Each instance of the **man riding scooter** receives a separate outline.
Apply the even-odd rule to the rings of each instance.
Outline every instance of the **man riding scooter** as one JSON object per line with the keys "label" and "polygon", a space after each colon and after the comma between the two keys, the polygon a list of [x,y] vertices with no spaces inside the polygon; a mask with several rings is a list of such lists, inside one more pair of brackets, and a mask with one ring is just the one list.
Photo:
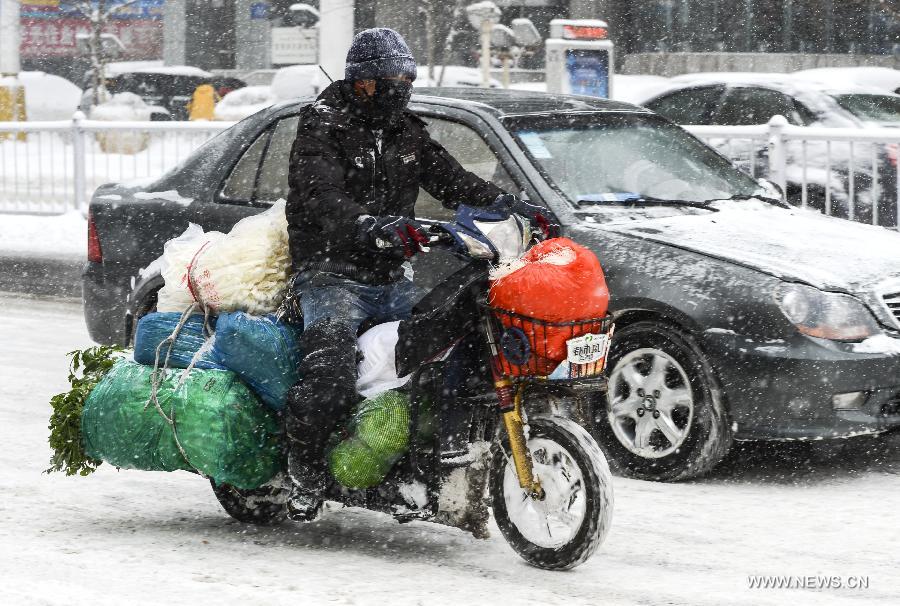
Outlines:
{"label": "man riding scooter", "polygon": [[331,83],[301,115],[297,135],[291,152],[287,209],[288,228],[294,275],[290,286],[302,312],[304,331],[299,344],[304,357],[300,367],[301,380],[289,392],[285,414],[285,433],[288,440],[288,472],[296,488],[292,505],[297,518],[314,517],[326,484],[325,448],[328,437],[359,400],[355,387],[357,376],[357,329],[366,320],[384,322],[408,317],[416,297],[407,261],[428,242],[422,224],[415,220],[414,207],[420,187],[451,209],[461,202],[475,206],[495,206],[519,212],[529,205],[465,170],[442,146],[430,137],[422,120],[406,110],[416,75],[416,64],[401,34],[386,28],[374,28],[357,33],[347,56],[345,78]]}

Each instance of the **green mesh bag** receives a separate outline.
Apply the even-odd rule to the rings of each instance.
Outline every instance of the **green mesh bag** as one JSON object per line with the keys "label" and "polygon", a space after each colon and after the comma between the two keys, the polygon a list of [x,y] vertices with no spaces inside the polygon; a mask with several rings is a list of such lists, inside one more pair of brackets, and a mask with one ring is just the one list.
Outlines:
{"label": "green mesh bag", "polygon": [[93,390],[86,401],[81,421],[85,452],[90,457],[103,460],[118,467],[153,471],[198,470],[219,483],[227,483],[243,489],[256,488],[271,479],[280,468],[281,460],[277,421],[274,413],[262,406],[246,386],[230,371],[193,369],[180,387],[181,370],[169,371],[158,391],[158,401],[165,414],[174,420],[178,439],[187,457],[182,456],[172,428],[150,401],[152,367],[121,359]]}
{"label": "green mesh bag", "polygon": [[348,428],[352,435],[338,444],[328,452],[329,468],[334,478],[343,486],[353,489],[369,488],[380,484],[392,466],[407,450],[409,438],[409,402],[407,396],[397,391],[388,391],[360,403]]}

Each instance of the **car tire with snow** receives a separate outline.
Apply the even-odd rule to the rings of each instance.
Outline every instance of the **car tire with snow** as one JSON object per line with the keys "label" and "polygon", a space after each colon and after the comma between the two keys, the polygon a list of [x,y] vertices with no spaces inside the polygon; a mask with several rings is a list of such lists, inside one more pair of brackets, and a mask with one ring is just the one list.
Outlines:
{"label": "car tire with snow", "polygon": [[590,434],[571,420],[562,417],[538,416],[528,420],[528,448],[532,456],[534,471],[545,493],[544,500],[532,500],[519,485],[518,477],[505,444],[494,449],[489,476],[489,489],[494,518],[503,535],[514,551],[534,567],[550,570],[560,570],[572,568],[586,561],[604,540],[611,526],[613,506],[612,477],[604,455]]}
{"label": "car tire with snow", "polygon": [[218,484],[211,480],[212,488],[217,499],[223,508],[231,517],[240,522],[266,526],[280,524],[288,518],[288,504],[291,494],[290,484],[285,482],[283,474],[279,474],[261,487],[254,489],[241,489],[228,484]]}
{"label": "car tire with snow", "polygon": [[624,476],[647,480],[674,481],[704,475],[720,462],[732,446],[732,430],[721,392],[713,371],[695,340],[690,335],[668,324],[652,321],[642,321],[623,327],[614,337],[608,360],[609,390],[606,398],[601,399],[595,412],[596,435],[614,470]]}

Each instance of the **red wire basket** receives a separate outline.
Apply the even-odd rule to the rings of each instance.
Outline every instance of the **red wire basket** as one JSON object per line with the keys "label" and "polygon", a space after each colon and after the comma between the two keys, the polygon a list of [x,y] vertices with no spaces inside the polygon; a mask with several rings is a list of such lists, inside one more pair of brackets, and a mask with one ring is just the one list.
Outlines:
{"label": "red wire basket", "polygon": [[504,309],[489,307],[486,315],[490,329],[492,353],[496,354],[501,374],[512,377],[533,377],[557,379],[578,379],[599,376],[604,370],[614,326],[611,316],[564,322],[550,322],[518,314]]}

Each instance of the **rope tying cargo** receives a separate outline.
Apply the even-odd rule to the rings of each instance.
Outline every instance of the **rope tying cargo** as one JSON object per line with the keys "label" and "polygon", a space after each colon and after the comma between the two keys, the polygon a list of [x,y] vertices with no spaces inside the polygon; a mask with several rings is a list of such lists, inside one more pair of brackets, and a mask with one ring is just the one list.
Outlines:
{"label": "rope tying cargo", "polygon": [[[154,369],[151,375],[151,388],[150,399],[144,409],[152,403],[157,411],[172,429],[175,444],[185,461],[193,467],[178,437],[175,421],[174,405],[170,415],[166,414],[158,400],[158,393],[166,374],[172,349],[182,329],[190,317],[198,308],[202,309],[204,316],[204,330],[210,339],[212,335],[208,324],[209,310],[201,302],[195,302],[184,311],[178,323],[172,333],[158,344],[155,352]],[[199,351],[193,358],[189,366],[183,372],[176,388],[182,385],[199,358]],[[167,346],[162,368],[160,368],[160,361],[161,351],[164,346]],[[199,475],[206,477],[202,472],[194,468]]]}

